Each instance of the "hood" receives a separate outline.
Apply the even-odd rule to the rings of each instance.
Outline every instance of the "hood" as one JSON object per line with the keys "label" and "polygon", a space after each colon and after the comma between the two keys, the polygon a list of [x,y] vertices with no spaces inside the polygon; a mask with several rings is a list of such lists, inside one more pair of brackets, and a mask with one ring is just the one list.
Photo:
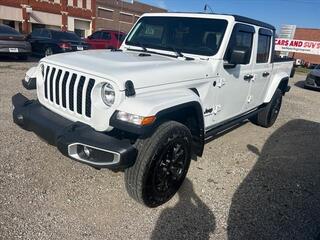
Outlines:
{"label": "hood", "polygon": [[131,80],[133,82],[136,89],[186,81],[205,78],[210,74],[212,68],[208,61],[202,60],[188,60],[155,54],[140,54],[143,52],[128,51],[120,52],[105,50],[90,50],[88,51],[84,51],[54,55],[44,58],[42,61],[47,63],[56,65],[103,78],[112,81],[117,84],[120,90],[124,90],[125,89],[124,85],[127,80]]}

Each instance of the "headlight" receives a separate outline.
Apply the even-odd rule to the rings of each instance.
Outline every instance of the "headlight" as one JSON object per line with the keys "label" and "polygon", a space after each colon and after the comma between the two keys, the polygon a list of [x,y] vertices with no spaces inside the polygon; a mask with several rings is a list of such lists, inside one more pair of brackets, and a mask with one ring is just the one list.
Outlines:
{"label": "headlight", "polygon": [[103,85],[101,90],[101,94],[103,102],[108,106],[109,106],[109,107],[113,105],[115,101],[115,93],[114,89],[111,84],[107,83]]}
{"label": "headlight", "polygon": [[145,117],[133,114],[127,113],[128,112],[119,111],[116,116],[118,120],[131,123],[137,125],[139,125],[144,126],[152,124],[155,120],[156,118],[155,116],[151,116]]}

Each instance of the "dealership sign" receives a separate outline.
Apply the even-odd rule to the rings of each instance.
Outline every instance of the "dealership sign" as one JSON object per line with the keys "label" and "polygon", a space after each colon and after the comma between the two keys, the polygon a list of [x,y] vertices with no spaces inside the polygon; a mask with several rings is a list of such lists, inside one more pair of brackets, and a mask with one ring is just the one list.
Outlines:
{"label": "dealership sign", "polygon": [[318,41],[309,41],[292,39],[276,38],[275,43],[275,49],[276,51],[295,52],[307,54],[311,54],[320,55],[320,42]]}

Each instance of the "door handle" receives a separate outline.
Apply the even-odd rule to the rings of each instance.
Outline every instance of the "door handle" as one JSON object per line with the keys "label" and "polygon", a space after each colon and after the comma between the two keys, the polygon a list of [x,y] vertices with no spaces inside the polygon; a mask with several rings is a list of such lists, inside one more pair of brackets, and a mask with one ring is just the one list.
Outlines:
{"label": "door handle", "polygon": [[271,74],[269,72],[265,72],[261,75],[264,77],[267,77]]}
{"label": "door handle", "polygon": [[254,76],[252,74],[248,74],[244,76],[244,80],[251,80]]}

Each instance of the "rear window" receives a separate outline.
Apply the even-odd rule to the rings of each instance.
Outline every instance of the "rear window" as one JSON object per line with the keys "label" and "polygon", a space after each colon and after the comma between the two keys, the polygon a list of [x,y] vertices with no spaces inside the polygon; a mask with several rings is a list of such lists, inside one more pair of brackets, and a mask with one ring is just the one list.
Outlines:
{"label": "rear window", "polygon": [[82,39],[74,33],[72,32],[66,32],[52,31],[52,38],[59,40],[64,40],[79,41]]}
{"label": "rear window", "polygon": [[10,27],[4,25],[0,25],[0,35],[22,35],[14,29]]}

